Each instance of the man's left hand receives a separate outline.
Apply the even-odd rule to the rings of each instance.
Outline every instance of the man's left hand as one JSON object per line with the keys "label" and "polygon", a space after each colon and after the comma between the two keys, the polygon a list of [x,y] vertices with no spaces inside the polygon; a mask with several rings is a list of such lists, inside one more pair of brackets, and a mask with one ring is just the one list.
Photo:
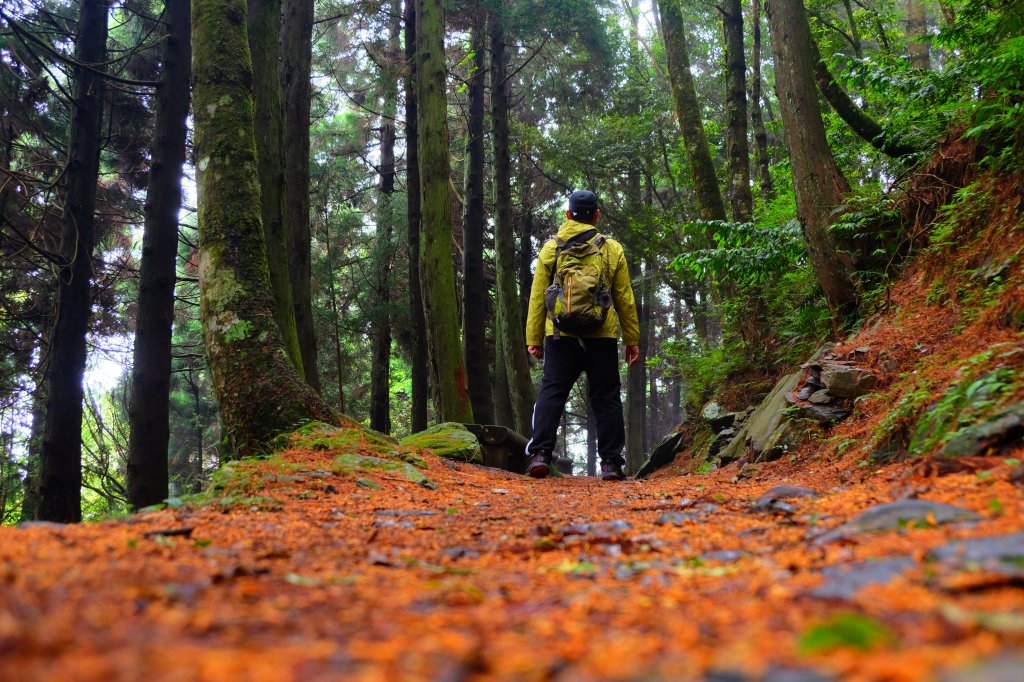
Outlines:
{"label": "man's left hand", "polygon": [[636,363],[640,356],[640,351],[639,346],[634,345],[625,347],[625,358],[627,365],[631,367]]}

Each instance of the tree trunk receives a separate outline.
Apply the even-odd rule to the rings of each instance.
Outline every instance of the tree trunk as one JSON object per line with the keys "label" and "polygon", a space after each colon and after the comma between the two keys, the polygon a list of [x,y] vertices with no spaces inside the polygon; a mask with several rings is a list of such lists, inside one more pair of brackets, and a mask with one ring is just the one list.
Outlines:
{"label": "tree trunk", "polygon": [[905,5],[907,20],[908,55],[912,66],[922,70],[930,69],[929,45],[925,41],[927,25],[924,4],[915,0],[905,0]]}
{"label": "tree trunk", "polygon": [[128,409],[130,428],[127,474],[128,503],[134,510],[159,503],[168,497],[169,399],[179,214],[182,198],[181,183],[186,151],[186,123],[190,99],[191,59],[190,0],[180,0],[166,5],[167,30],[163,49],[161,81],[156,94],[156,116],[145,210],[145,224],[139,276],[140,281],[131,391]]}
{"label": "tree trunk", "polygon": [[535,392],[531,377],[525,339],[524,321],[521,317],[515,255],[511,189],[511,163],[509,145],[509,109],[507,97],[507,63],[502,7],[490,15],[491,83],[495,200],[496,209],[495,230],[497,312],[497,334],[503,338],[503,356],[497,360],[505,363],[510,398],[512,402],[516,432],[528,435],[532,429],[532,415]]}
{"label": "tree trunk", "polygon": [[850,42],[854,49],[855,56],[859,59],[863,57],[863,47],[859,27],[857,23],[854,9],[853,9],[851,0],[843,0],[843,2],[850,28]]}
{"label": "tree trunk", "polygon": [[755,145],[756,162],[760,184],[760,189],[763,200],[768,201],[774,198],[774,187],[770,172],[770,157],[768,149],[768,140],[761,109],[762,88],[761,67],[761,7],[760,0],[751,0],[751,26],[752,38],[751,61],[751,123]]}
{"label": "tree trunk", "polygon": [[701,218],[705,220],[723,221],[727,218],[707,140],[700,114],[700,109],[689,61],[689,53],[685,31],[685,21],[680,10],[680,0],[660,0],[659,5],[673,99],[688,158]]}
{"label": "tree trunk", "polygon": [[[380,164],[380,181],[378,202],[376,256],[374,260],[375,276],[374,286],[376,303],[371,326],[372,350],[371,375],[371,399],[370,416],[371,428],[386,434],[391,433],[390,394],[390,370],[392,339],[391,312],[392,271],[394,248],[393,241],[395,218],[393,199],[395,184],[395,151],[397,102],[398,90],[397,75],[389,69],[383,69],[380,75],[383,83],[383,103],[381,119]],[[400,20],[400,8],[398,0],[392,0],[389,24],[388,51],[389,55],[397,55],[399,50]]]}
{"label": "tree trunk", "polygon": [[405,97],[406,103],[405,112],[407,163],[407,203],[409,266],[409,297],[412,356],[411,367],[411,431],[415,433],[427,429],[428,417],[428,395],[429,391],[428,370],[429,358],[425,334],[426,327],[419,275],[421,218],[420,201],[420,178],[419,174],[416,84],[416,0],[405,0],[405,56],[406,62]]}
{"label": "tree trunk", "polygon": [[488,287],[485,281],[483,253],[485,225],[484,204],[484,175],[485,157],[484,130],[484,105],[486,66],[486,18],[483,6],[477,1],[471,8],[470,46],[473,56],[467,90],[467,140],[465,152],[465,200],[463,218],[463,333],[464,353],[469,382],[469,388],[474,416],[482,424],[495,423],[490,376],[490,356],[487,352]]}
{"label": "tree trunk", "polygon": [[[638,362],[627,369],[627,397],[625,413],[626,433],[626,445],[625,449],[626,471],[632,474],[638,471],[643,465],[645,452],[644,441],[646,430],[646,365],[642,362]],[[640,358],[645,357],[647,323],[645,304],[647,299],[646,290],[638,291],[635,285],[637,314],[640,325]],[[634,282],[642,282],[642,271],[638,260],[630,259],[629,264],[630,275]]]}
{"label": "tree trunk", "polygon": [[87,351],[86,338],[91,302],[92,257],[94,242],[94,218],[100,151],[100,137],[105,82],[101,72],[106,60],[107,0],[81,0],[76,37],[75,65],[72,74],[74,89],[67,162],[64,174],[64,208],[61,225],[60,268],[58,276],[54,323],[51,331],[46,372],[47,405],[40,466],[38,519],[59,522],[77,522],[81,520],[81,441],[84,391],[83,382]]}
{"label": "tree trunk", "polygon": [[341,317],[338,303],[339,297],[337,290],[335,274],[337,270],[334,264],[334,256],[332,251],[331,238],[327,219],[325,215],[324,226],[324,244],[330,276],[327,281],[330,300],[330,308],[332,316],[332,338],[334,347],[335,363],[335,373],[338,395],[338,411],[343,414],[346,412],[344,389],[344,377],[345,373],[343,359]]}
{"label": "tree trunk", "polygon": [[522,216],[519,238],[520,244],[517,263],[518,267],[519,293],[521,320],[525,321],[528,315],[529,300],[532,283],[531,269],[533,258],[533,247],[532,240],[534,229],[534,217],[532,211],[528,207]]}
{"label": "tree trunk", "polygon": [[193,16],[195,147],[198,173],[200,309],[206,349],[223,425],[234,457],[262,451],[271,438],[308,420],[337,421],[337,416],[300,377],[288,360],[275,319],[261,219],[261,202],[257,168],[251,62],[247,41],[245,0],[194,0]]}
{"label": "tree trunk", "polygon": [[271,287],[274,301],[274,313],[288,357],[301,376],[304,374],[296,327],[288,265],[287,236],[284,230],[282,207],[284,174],[283,161],[283,116],[280,74],[278,66],[281,19],[281,0],[248,0],[248,33],[253,72],[253,95],[255,103],[255,128],[263,226]]}
{"label": "tree trunk", "polygon": [[752,219],[753,201],[750,185],[750,156],[747,138],[747,100],[746,96],[743,19],[740,0],[725,0],[722,15],[726,55],[726,115],[729,180],[727,191],[730,198],[733,220],[746,223]]}
{"label": "tree trunk", "polygon": [[305,381],[319,393],[321,388],[317,358],[317,349],[312,315],[310,261],[311,234],[310,225],[310,173],[309,169],[312,35],[314,16],[314,0],[284,0],[281,28],[281,53],[280,74],[283,99],[284,141],[284,172],[282,218],[288,246],[288,268],[297,337]]}
{"label": "tree trunk", "polygon": [[39,499],[39,482],[41,455],[41,450],[45,425],[46,412],[45,385],[41,385],[36,388],[31,397],[31,413],[32,421],[24,464],[25,474],[23,481],[23,493],[20,522],[30,521],[37,518]]}
{"label": "tree trunk", "polygon": [[596,416],[591,408],[588,399],[587,403],[586,418],[586,470],[587,476],[597,476],[598,446]]}
{"label": "tree trunk", "polygon": [[456,304],[455,277],[452,255],[452,217],[449,184],[450,165],[448,143],[446,82],[446,63],[443,43],[445,26],[442,0],[416,0],[417,25],[416,66],[417,77],[418,145],[422,222],[420,238],[420,270],[429,352],[438,382],[438,415],[441,420],[468,423],[473,419],[459,329],[459,318]]}
{"label": "tree trunk", "polygon": [[775,61],[776,85],[787,145],[789,149],[797,211],[811,264],[836,322],[856,310],[857,296],[851,277],[852,269],[848,261],[841,258],[829,228],[834,210],[843,203],[850,187],[836,164],[826,138],[814,81],[814,63],[809,26],[802,0],[774,0],[769,15]]}

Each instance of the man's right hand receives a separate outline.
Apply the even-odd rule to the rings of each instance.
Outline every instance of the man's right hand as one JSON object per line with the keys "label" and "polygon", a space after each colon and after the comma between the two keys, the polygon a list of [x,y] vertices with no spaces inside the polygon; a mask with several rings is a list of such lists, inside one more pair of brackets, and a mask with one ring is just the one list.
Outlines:
{"label": "man's right hand", "polygon": [[539,360],[543,360],[544,352],[543,346],[528,345],[527,349],[529,354]]}

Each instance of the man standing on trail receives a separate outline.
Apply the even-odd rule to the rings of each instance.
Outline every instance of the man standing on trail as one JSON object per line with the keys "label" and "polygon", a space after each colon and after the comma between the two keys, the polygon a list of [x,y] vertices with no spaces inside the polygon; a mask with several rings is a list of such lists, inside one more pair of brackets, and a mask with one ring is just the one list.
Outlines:
{"label": "man standing on trail", "polygon": [[625,359],[630,367],[639,359],[639,324],[626,260],[620,243],[599,233],[594,227],[600,216],[597,195],[587,190],[578,190],[569,195],[565,221],[554,238],[545,243],[538,257],[531,292],[526,329],[527,352],[543,361],[543,379],[534,408],[531,439],[526,446],[526,454],[530,459],[526,473],[535,478],[545,478],[550,470],[558,427],[570,390],[583,371],[587,373],[590,406],[595,414],[602,480],[623,480],[625,433],[617,352],[620,327],[625,349]]}

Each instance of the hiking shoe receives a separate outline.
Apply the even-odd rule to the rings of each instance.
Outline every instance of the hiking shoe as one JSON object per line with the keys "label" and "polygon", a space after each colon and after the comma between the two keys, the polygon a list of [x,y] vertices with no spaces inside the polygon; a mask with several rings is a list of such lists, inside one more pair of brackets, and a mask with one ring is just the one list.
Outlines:
{"label": "hiking shoe", "polygon": [[543,451],[539,451],[532,455],[526,471],[528,476],[539,479],[544,478],[549,474],[552,458],[550,453]]}
{"label": "hiking shoe", "polygon": [[607,481],[620,481],[625,479],[625,476],[622,465],[613,463],[601,463],[601,479]]}

